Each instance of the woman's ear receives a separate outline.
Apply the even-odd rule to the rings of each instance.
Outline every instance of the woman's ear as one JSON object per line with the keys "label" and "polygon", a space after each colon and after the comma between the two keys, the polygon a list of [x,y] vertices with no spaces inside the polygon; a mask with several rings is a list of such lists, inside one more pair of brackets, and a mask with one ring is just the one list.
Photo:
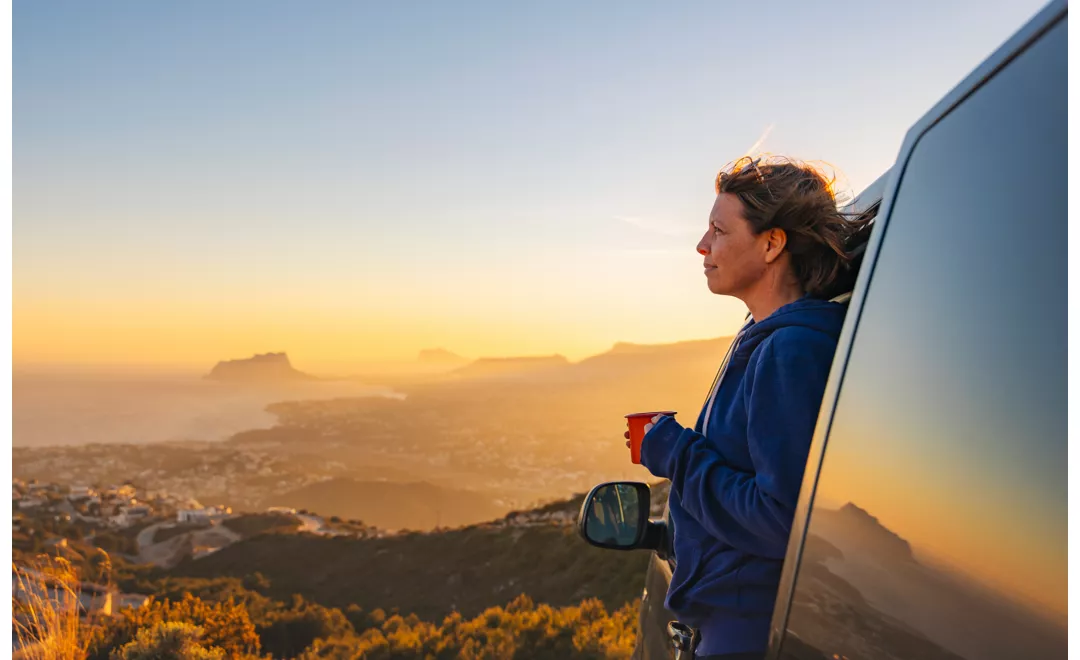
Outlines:
{"label": "woman's ear", "polygon": [[766,263],[770,264],[780,257],[786,246],[787,239],[786,232],[782,229],[776,227],[765,232],[766,245],[765,246],[765,257]]}

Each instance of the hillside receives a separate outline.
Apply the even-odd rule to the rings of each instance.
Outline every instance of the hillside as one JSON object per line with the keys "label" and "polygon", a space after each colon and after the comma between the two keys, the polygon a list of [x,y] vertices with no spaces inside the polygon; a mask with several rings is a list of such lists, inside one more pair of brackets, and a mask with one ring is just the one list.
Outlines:
{"label": "hillside", "polygon": [[836,544],[839,540],[883,561],[911,564],[915,562],[909,542],[882,525],[877,518],[853,503],[848,503],[836,511],[820,508],[815,511],[814,518],[815,532]]}
{"label": "hillside", "polygon": [[437,533],[418,533],[378,539],[271,534],[242,541],[199,560],[183,562],[171,570],[170,576],[243,578],[258,571],[270,581],[269,596],[285,600],[295,593],[328,606],[345,608],[354,603],[366,610],[398,608],[427,620],[438,620],[456,610],[469,617],[524,594],[537,601],[557,606],[576,604],[589,597],[600,598],[610,610],[640,597],[649,555],[644,552],[615,552],[593,548],[580,539],[572,526],[541,525],[519,527],[482,526]]}
{"label": "hillside", "polygon": [[313,380],[314,377],[297,370],[292,366],[286,353],[269,353],[255,355],[251,358],[230,360],[218,362],[205,378],[209,380],[262,383],[289,381],[302,381]]}
{"label": "hillside", "polygon": [[[270,534],[247,539],[200,560],[186,561],[172,569],[170,576],[207,578],[226,577],[242,578],[260,572],[269,582],[268,596],[284,599],[295,593],[328,606],[345,608],[354,603],[365,610],[398,608],[402,613],[414,613],[426,620],[438,620],[455,610],[468,618],[522,595],[556,607],[576,604],[587,598],[598,598],[611,610],[639,599],[649,556],[646,551],[618,552],[593,548],[580,539],[573,524],[581,499],[577,497],[514,514],[495,522],[455,530],[364,539],[288,534]],[[654,512],[661,509],[667,486],[654,487]]]}
{"label": "hillside", "polygon": [[[226,657],[393,657],[398,658],[505,657],[542,657],[590,660],[631,658],[637,627],[639,598],[649,554],[643,551],[623,553],[594,549],[577,537],[574,520],[581,503],[581,495],[522,511],[485,524],[448,531],[380,536],[366,527],[364,536],[326,536],[308,526],[311,516],[298,516],[305,529],[296,531],[297,518],[286,513],[244,514],[222,524],[236,532],[233,544],[197,559],[186,559],[171,568],[130,565],[118,555],[102,565],[100,552],[78,540],[57,550],[72,564],[16,549],[16,564],[25,568],[46,565],[65,570],[72,580],[99,582],[109,579],[135,603],[146,600],[137,594],[154,596],[138,609],[122,609],[116,616],[100,620],[89,639],[86,660],[110,660],[119,650],[166,624],[201,628],[206,636],[192,638]],[[46,515],[40,526],[79,537],[86,534]],[[654,512],[663,504],[667,484],[657,484],[653,490]],[[187,526],[173,540],[195,533]]]}
{"label": "hillside", "polygon": [[527,378],[532,382],[580,382],[620,380],[627,378],[658,377],[665,380],[699,370],[702,364],[718,366],[732,338],[724,338],[685,341],[668,344],[636,344],[621,342],[616,344],[609,350],[573,363],[562,356],[505,358],[481,358],[452,371],[450,375],[459,378]]}
{"label": "hillside", "polygon": [[550,411],[557,411],[563,419],[597,420],[613,416],[617,418],[632,410],[673,409],[695,418],[707,394],[708,387],[730,343],[731,337],[657,345],[617,344],[610,350],[575,363],[551,364],[550,368],[513,372],[514,378],[496,378],[497,370],[491,367],[488,379],[423,384],[402,389],[425,403],[455,399],[469,407],[467,400],[485,401],[485,410],[529,418],[550,418]]}
{"label": "hillside", "polygon": [[402,483],[383,481],[361,481],[345,478],[337,478],[309,485],[284,493],[271,496],[261,503],[261,507],[281,506],[318,512],[320,515],[362,520],[366,524],[385,529],[431,529],[437,526],[460,526],[493,519],[506,514],[505,509],[483,495],[422,482]]}
{"label": "hillside", "polygon": [[[645,410],[677,410],[680,423],[693,426],[728,343],[725,339],[651,347],[621,345],[589,360],[517,377],[462,378],[398,386],[401,398],[364,398],[283,402],[267,407],[278,419],[278,427],[244,434],[243,442],[229,443],[238,450],[268,450],[280,457],[319,456],[333,471],[313,463],[326,476],[372,481],[371,466],[388,469],[386,479],[398,482],[425,482],[449,488],[461,483],[515,508],[570,492],[581,492],[600,482],[620,478],[648,478],[644,469],[630,464],[623,438],[626,413]],[[356,500],[338,497],[316,502],[251,499],[252,505],[290,505],[399,529],[399,521],[370,521],[362,511],[335,508]],[[494,516],[444,519],[442,525],[477,522]],[[429,516],[413,529],[428,529],[436,524]],[[199,494],[203,500],[219,501]]]}

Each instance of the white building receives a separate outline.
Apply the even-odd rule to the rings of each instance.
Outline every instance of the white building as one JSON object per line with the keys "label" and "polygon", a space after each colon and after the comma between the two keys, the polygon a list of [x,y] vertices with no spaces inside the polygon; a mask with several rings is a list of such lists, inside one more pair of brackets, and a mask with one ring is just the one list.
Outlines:
{"label": "white building", "polygon": [[36,497],[24,497],[17,502],[20,509],[24,509],[42,506],[46,504],[46,500],[44,498]]}
{"label": "white building", "polygon": [[217,506],[213,507],[206,507],[182,509],[177,511],[177,522],[184,523],[207,524],[216,520],[229,516],[232,512],[231,508],[222,506]]}
{"label": "white building", "polygon": [[72,486],[67,497],[70,500],[85,499],[94,495],[94,491],[90,487],[84,486]]}
{"label": "white building", "polygon": [[145,518],[151,514],[150,508],[144,505],[127,507],[125,506],[118,507],[115,515],[109,517],[109,523],[116,527],[128,527],[136,522]]}
{"label": "white building", "polygon": [[177,521],[180,523],[185,523],[204,524],[209,522],[210,517],[206,509],[182,509],[177,511]]}
{"label": "white building", "polygon": [[134,506],[127,508],[126,513],[127,517],[132,520],[140,520],[150,515],[151,511],[149,507],[144,505],[140,505],[138,506]]}

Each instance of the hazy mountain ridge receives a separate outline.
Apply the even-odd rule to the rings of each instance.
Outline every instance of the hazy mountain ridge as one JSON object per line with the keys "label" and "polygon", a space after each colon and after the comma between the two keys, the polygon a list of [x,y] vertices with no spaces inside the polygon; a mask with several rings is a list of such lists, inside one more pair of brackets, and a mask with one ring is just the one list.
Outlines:
{"label": "hazy mountain ridge", "polygon": [[[648,479],[646,471],[629,463],[622,435],[627,411],[675,409],[685,425],[694,422],[727,342],[722,339],[653,346],[621,344],[596,357],[525,377],[428,380],[401,388],[402,398],[341,394],[325,389],[338,382],[344,392],[348,382],[324,380],[280,387],[278,391],[296,395],[265,407],[266,427],[235,433],[229,441],[190,446],[150,444],[138,449],[121,445],[21,450],[13,456],[16,476],[105,482],[140,475],[146,487],[163,489],[210,504],[223,504],[243,511],[273,503],[336,513],[335,504],[372,501],[380,497],[332,497],[317,501],[282,501],[279,497],[327,480],[346,479],[362,482],[426,483],[445,488],[479,493],[474,511],[440,517],[429,496],[402,497],[426,503],[414,507],[408,522],[379,520],[387,528],[420,528],[477,522],[569,492],[581,492],[602,481],[624,478]],[[267,388],[195,381],[202,389],[254,396]],[[350,518],[371,519],[374,514],[367,508],[339,512]],[[489,506],[492,501],[505,503],[501,509]]]}
{"label": "hazy mountain ridge", "polygon": [[209,380],[249,382],[302,381],[315,380],[315,377],[294,369],[286,353],[276,353],[256,354],[250,358],[227,360],[217,363],[205,378]]}
{"label": "hazy mountain ridge", "polygon": [[503,357],[481,358],[452,371],[449,375],[456,378],[479,378],[520,377],[567,367],[571,364],[568,359],[560,355],[533,357]]}
{"label": "hazy mountain ridge", "polygon": [[847,503],[838,510],[816,509],[813,516],[813,530],[827,538],[840,536],[849,542],[856,544],[865,551],[870,552],[882,560],[897,561],[909,563],[916,562],[909,542],[881,524],[877,518],[853,503]]}
{"label": "hazy mountain ridge", "polygon": [[467,364],[469,360],[457,354],[442,348],[420,350],[416,361],[424,365],[435,365],[452,367]]}
{"label": "hazy mountain ridge", "polygon": [[623,378],[631,374],[649,375],[680,370],[703,362],[717,368],[732,338],[724,337],[715,339],[695,340],[663,344],[638,344],[619,342],[607,351],[573,362],[562,356],[481,358],[453,371],[449,375],[459,379],[479,378],[506,378],[521,379],[524,375],[536,382],[567,381],[594,379]]}
{"label": "hazy mountain ridge", "polygon": [[[909,542],[882,524],[877,517],[851,502],[835,510],[819,508],[813,512],[800,571],[801,586],[791,617],[802,630],[815,632],[806,640],[851,657],[890,657],[878,646],[883,638],[893,637],[888,647],[907,650],[903,657],[1007,659],[1017,657],[1060,657],[1066,638],[1064,623],[992,585],[994,575],[983,575],[979,580],[943,566],[933,566],[919,561]],[[847,612],[840,618],[821,617],[821,611]]]}

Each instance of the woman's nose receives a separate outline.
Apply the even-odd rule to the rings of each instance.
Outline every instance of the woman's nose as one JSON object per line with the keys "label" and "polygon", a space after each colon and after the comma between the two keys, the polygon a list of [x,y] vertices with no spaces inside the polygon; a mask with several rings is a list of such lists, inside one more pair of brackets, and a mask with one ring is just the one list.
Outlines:
{"label": "woman's nose", "polygon": [[704,256],[708,256],[710,254],[709,250],[705,248],[700,245],[697,246],[697,251],[700,255]]}

